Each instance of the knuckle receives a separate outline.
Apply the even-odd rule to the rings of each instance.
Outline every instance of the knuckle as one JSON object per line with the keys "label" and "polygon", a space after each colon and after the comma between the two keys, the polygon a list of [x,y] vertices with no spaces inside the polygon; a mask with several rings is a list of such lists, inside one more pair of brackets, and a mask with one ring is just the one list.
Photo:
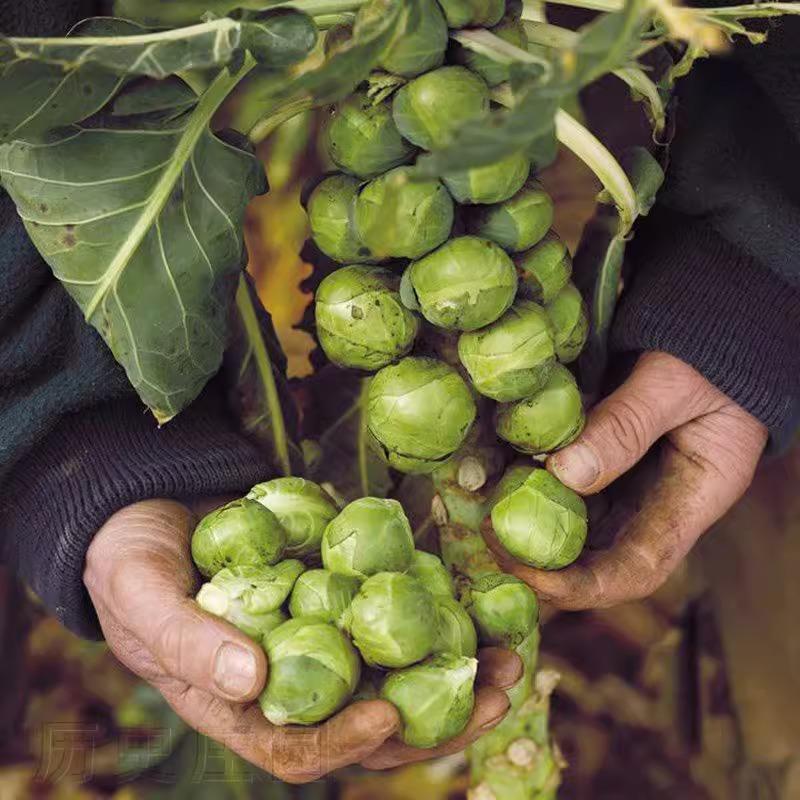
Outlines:
{"label": "knuckle", "polygon": [[626,398],[610,405],[606,410],[607,434],[613,443],[621,447],[627,456],[636,457],[646,452],[650,447],[653,437],[654,426],[651,412],[640,403]]}

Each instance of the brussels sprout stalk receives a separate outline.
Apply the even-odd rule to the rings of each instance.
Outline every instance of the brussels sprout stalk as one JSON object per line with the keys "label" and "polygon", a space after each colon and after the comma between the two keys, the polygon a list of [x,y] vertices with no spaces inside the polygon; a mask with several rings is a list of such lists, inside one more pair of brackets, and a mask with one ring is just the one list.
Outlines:
{"label": "brussels sprout stalk", "polygon": [[[469,756],[471,767],[469,800],[551,800],[560,782],[560,774],[563,764],[556,745],[550,740],[548,732],[549,698],[557,682],[557,673],[545,670],[536,672],[540,634],[537,626],[514,648],[523,661],[525,674],[508,692],[512,709],[502,723],[470,747]],[[457,462],[451,462],[433,475],[439,501],[446,510],[446,523],[440,526],[440,542],[443,558],[463,592],[468,593],[472,582],[481,575],[500,571],[480,532],[480,525],[488,514],[491,498],[490,486],[486,486],[477,492],[469,492],[459,485]]]}

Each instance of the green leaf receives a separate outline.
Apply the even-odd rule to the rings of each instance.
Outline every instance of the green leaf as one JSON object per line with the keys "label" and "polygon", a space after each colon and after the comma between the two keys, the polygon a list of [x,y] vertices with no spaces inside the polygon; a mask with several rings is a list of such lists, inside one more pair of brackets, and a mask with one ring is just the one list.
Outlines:
{"label": "green leaf", "polygon": [[203,21],[207,14],[212,14],[217,17],[223,17],[238,9],[250,7],[263,8],[269,4],[268,0],[258,0],[254,3],[248,3],[248,0],[168,0],[113,0],[113,15],[135,21],[152,28],[175,28]]}
{"label": "green leaf", "polygon": [[269,453],[277,471],[286,476],[301,475],[304,471],[303,456],[298,443],[299,416],[286,376],[287,362],[269,316],[260,304],[243,276],[237,290],[230,343],[225,355],[226,374],[230,385],[233,404],[245,432],[251,436]]}
{"label": "green leaf", "polygon": [[407,11],[403,0],[373,0],[361,11],[349,40],[339,45],[319,63],[311,66],[292,80],[279,74],[266,81],[264,90],[260,94],[259,100],[265,115],[253,125],[248,134],[252,142],[261,142],[275,130],[276,122],[318,105],[331,104],[348,95],[361,83],[365,81],[396,34]]}
{"label": "green leaf", "polygon": [[[574,278],[590,308],[591,327],[590,334],[579,363],[582,389],[590,393],[599,391],[608,360],[607,346],[608,338],[621,290],[622,270],[628,230],[627,222],[620,217],[619,210],[602,205],[593,220],[587,225],[574,261]],[[637,201],[638,215],[647,215],[664,180],[663,170],[654,157],[644,148],[633,148],[622,155],[620,162],[625,170]]]}
{"label": "green leaf", "polygon": [[293,88],[293,94],[297,91],[311,96],[319,104],[333,103],[351,93],[359,83],[367,79],[371,70],[376,66],[381,56],[396,34],[404,15],[408,13],[404,0],[373,0],[370,4],[364,7],[358,17],[350,40],[334,50],[321,66],[301,76]]}
{"label": "green leaf", "polygon": [[242,61],[246,51],[271,68],[287,66],[303,59],[315,45],[317,33],[312,20],[304,14],[288,9],[276,9],[247,22],[221,19],[182,29],[153,33],[129,21],[111,18],[93,18],[80,23],[64,38],[0,38],[0,141],[40,135],[45,131],[84,120],[102,108],[130,79],[142,76],[160,79],[183,72],[212,68]]}
{"label": "green leaf", "polygon": [[[223,71],[191,111],[161,126],[146,114],[122,117],[107,114],[92,121],[53,133],[46,141],[16,140],[0,147],[0,175],[36,247],[127,372],[132,385],[160,422],[168,421],[194,399],[221,364],[227,326],[227,315],[242,262],[242,219],[249,198],[265,189],[263,172],[253,153],[240,142],[225,142],[210,131],[209,122],[217,108],[252,65],[252,61],[233,76]],[[142,102],[154,84],[144,84],[138,102]]]}
{"label": "green leaf", "polygon": [[304,383],[309,393],[309,410],[315,415],[307,421],[308,434],[318,444],[316,456],[309,464],[309,477],[316,481],[330,483],[343,498],[350,500],[365,496],[387,496],[393,484],[388,467],[372,445],[366,422],[365,402],[368,379],[332,366],[327,366]]}
{"label": "green leaf", "polygon": [[574,279],[589,306],[591,323],[590,334],[579,361],[580,383],[583,391],[590,394],[599,392],[608,361],[607,340],[619,296],[626,241],[625,237],[620,234],[621,222],[618,212],[609,206],[600,206],[596,215],[586,227],[574,259]]}

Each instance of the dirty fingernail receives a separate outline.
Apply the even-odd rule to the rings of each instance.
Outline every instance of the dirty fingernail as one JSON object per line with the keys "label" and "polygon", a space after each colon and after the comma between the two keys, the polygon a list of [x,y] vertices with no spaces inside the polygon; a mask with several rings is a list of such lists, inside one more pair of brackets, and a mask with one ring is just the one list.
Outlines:
{"label": "dirty fingernail", "polygon": [[551,469],[559,480],[577,490],[589,488],[597,481],[600,471],[600,466],[594,453],[589,447],[581,443],[577,443],[552,457],[551,462]]}

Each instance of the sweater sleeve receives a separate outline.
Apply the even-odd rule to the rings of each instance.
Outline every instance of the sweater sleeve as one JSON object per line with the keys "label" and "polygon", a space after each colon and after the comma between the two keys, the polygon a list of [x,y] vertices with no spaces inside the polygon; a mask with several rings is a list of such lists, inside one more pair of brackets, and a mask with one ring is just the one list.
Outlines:
{"label": "sweater sleeve", "polygon": [[785,19],[763,46],[742,45],[726,57],[701,62],[679,87],[675,137],[665,187],[652,214],[638,226],[629,249],[630,278],[613,325],[611,346],[616,351],[664,350],[686,361],[769,428],[773,447],[786,447],[800,424],[800,245],[800,89],[800,23]]}

